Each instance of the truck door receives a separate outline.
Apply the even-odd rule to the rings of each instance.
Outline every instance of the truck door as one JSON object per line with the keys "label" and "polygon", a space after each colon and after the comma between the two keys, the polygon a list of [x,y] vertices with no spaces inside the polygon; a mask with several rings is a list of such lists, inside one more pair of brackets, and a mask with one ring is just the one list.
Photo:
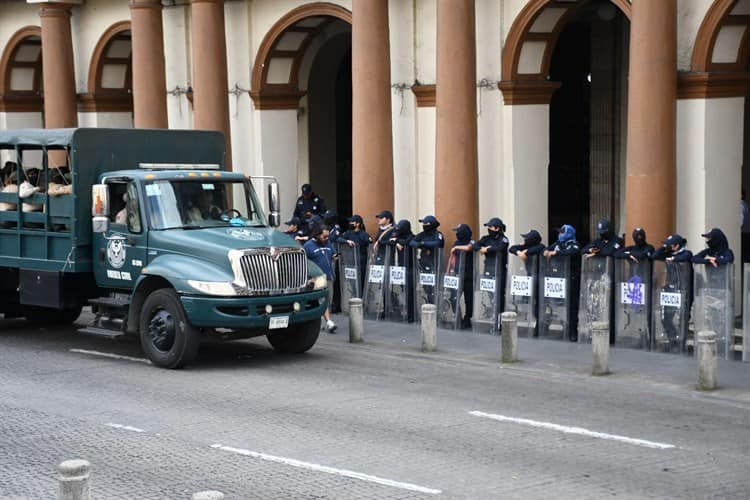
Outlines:
{"label": "truck door", "polygon": [[110,207],[110,223],[108,231],[94,234],[94,262],[96,281],[100,287],[132,290],[141,270],[147,263],[147,236],[143,215],[142,205],[136,183],[118,180],[107,181],[109,191]]}

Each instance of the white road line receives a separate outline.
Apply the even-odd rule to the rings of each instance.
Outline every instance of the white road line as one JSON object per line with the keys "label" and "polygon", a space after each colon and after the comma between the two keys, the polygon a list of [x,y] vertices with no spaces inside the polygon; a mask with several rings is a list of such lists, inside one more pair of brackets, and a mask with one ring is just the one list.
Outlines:
{"label": "white road line", "polygon": [[677,446],[670,444],[649,441],[640,439],[598,432],[576,427],[570,427],[552,423],[537,421],[521,418],[510,417],[478,411],[469,411],[471,415],[482,417],[504,422],[509,422],[541,428],[559,431],[564,433],[575,434],[591,437],[616,441],[644,447],[660,449],[666,449],[677,448]]}
{"label": "white road line", "polygon": [[125,425],[113,423],[108,423],[104,425],[114,428],[126,430],[140,433],[145,432],[143,429]]}
{"label": "white road line", "polygon": [[70,352],[85,354],[104,357],[123,360],[139,362],[150,364],[151,362],[144,358],[139,358],[109,353],[80,349],[69,349]]}
{"label": "white road line", "polygon": [[230,452],[263,460],[285,464],[290,466],[352,478],[402,489],[423,493],[437,495],[442,493],[441,490],[424,487],[408,483],[400,482],[348,470],[335,468],[312,463],[305,462],[294,459],[270,455],[253,451],[225,446],[218,444],[212,444],[212,448]]}

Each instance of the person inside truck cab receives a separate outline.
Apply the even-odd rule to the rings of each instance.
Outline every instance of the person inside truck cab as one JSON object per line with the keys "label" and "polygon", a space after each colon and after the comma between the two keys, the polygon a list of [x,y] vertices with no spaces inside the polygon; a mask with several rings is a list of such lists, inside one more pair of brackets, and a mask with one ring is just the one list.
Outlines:
{"label": "person inside truck cab", "polygon": [[220,218],[222,211],[219,207],[214,204],[213,192],[210,190],[203,190],[197,193],[197,196],[190,200],[190,206],[186,212],[186,223],[191,224],[199,224],[206,220],[216,220]]}

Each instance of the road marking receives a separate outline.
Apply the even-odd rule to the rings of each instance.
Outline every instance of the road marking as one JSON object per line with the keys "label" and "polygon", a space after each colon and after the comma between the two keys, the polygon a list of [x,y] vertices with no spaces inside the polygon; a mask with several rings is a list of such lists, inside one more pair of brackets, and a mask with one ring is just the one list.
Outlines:
{"label": "road marking", "polygon": [[114,428],[126,430],[140,433],[145,432],[143,429],[141,429],[134,427],[120,424],[112,423],[108,423],[104,425]]}
{"label": "road marking", "polygon": [[504,422],[509,422],[541,428],[560,431],[564,433],[575,434],[591,437],[616,441],[650,448],[665,449],[677,448],[677,446],[670,444],[649,441],[635,438],[598,432],[576,427],[570,427],[552,423],[537,421],[521,418],[510,417],[478,411],[469,411],[471,415],[482,417]]}
{"label": "road marking", "polygon": [[435,495],[442,494],[441,490],[424,487],[408,483],[400,482],[344,469],[339,469],[312,463],[305,462],[294,459],[270,455],[253,451],[225,446],[218,444],[212,444],[212,448],[226,451],[263,460],[280,463],[305,469],[358,479],[363,481],[375,483],[411,491]]}
{"label": "road marking", "polygon": [[144,358],[139,358],[109,353],[80,349],[69,349],[70,352],[85,354],[104,357],[123,360],[139,362],[150,364],[152,362]]}

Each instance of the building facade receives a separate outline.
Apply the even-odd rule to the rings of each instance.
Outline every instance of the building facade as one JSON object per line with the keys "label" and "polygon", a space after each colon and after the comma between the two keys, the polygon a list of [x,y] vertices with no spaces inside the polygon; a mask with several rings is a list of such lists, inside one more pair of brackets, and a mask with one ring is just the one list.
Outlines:
{"label": "building facade", "polygon": [[572,223],[586,242],[599,218],[610,217],[621,234],[643,226],[654,244],[676,231],[686,236],[692,249],[704,246],[699,235],[712,225],[725,229],[733,248],[740,250],[739,206],[741,187],[749,182],[747,114],[750,0],[357,0],[322,2],[294,0],[62,0],[51,2],[0,0],[0,128],[77,126],[217,129],[226,133],[229,166],[248,175],[275,175],[281,183],[286,218],[291,214],[300,185],[307,182],[340,214],[360,213],[371,226],[377,211],[392,208],[397,218],[415,219],[433,212],[447,229],[465,221],[478,233],[486,218],[501,216],[513,241],[533,227],[549,238],[555,226]]}

